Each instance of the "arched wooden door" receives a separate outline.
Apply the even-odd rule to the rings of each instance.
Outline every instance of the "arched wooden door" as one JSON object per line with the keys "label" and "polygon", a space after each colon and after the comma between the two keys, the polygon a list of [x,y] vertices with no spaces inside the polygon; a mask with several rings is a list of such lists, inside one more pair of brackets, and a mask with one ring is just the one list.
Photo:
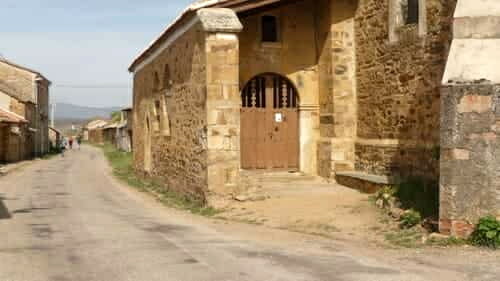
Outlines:
{"label": "arched wooden door", "polygon": [[250,80],[245,86],[241,94],[242,99],[241,118],[241,161],[243,169],[282,169],[297,170],[299,166],[299,135],[298,112],[298,94],[296,89],[288,79],[276,74],[262,74]]}

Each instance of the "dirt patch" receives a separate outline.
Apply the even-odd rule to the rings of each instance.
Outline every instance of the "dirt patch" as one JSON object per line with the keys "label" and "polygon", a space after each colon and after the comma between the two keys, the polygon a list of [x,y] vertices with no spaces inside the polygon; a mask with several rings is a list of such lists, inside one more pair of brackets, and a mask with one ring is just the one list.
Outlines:
{"label": "dirt patch", "polygon": [[[250,200],[233,200],[225,206],[225,211],[217,216],[217,218],[253,224],[264,225],[269,227],[282,229],[334,238],[348,237],[379,242],[383,241],[382,229],[386,228],[386,223],[382,221],[380,212],[370,200],[370,195],[336,184],[317,179],[291,181],[285,177],[272,177],[259,181],[258,194],[243,195]],[[266,194],[260,197],[259,194]]]}

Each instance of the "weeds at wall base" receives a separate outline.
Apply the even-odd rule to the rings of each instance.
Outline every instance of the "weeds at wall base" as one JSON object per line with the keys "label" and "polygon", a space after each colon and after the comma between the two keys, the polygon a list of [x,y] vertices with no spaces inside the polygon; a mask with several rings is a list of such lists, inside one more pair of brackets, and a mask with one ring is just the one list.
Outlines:
{"label": "weeds at wall base", "polygon": [[155,181],[142,178],[136,175],[133,166],[132,153],[120,151],[110,144],[105,144],[103,145],[95,145],[103,150],[104,154],[111,166],[115,177],[140,191],[149,193],[155,196],[157,200],[166,206],[189,211],[194,214],[208,217],[212,217],[221,212],[221,211],[211,207],[204,206],[204,203],[199,201],[193,200],[181,194],[169,190],[159,183],[155,182]]}

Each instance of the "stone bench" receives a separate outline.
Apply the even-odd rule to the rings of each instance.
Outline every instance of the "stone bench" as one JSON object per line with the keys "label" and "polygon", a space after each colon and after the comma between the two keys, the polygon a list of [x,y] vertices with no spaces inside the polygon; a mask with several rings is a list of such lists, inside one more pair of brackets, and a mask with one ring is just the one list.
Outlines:
{"label": "stone bench", "polygon": [[400,183],[399,179],[395,177],[376,175],[355,171],[348,171],[344,172],[336,172],[336,180],[339,184],[355,189],[359,190],[366,193],[374,193],[383,187],[389,185],[396,185]]}

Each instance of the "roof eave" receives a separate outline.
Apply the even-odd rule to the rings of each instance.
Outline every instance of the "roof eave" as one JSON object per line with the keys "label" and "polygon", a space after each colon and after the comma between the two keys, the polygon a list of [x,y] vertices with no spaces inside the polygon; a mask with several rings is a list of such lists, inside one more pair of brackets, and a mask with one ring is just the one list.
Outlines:
{"label": "roof eave", "polygon": [[40,78],[41,79],[45,80],[50,86],[52,82],[45,77],[44,75],[39,72],[24,66],[18,64],[10,61],[6,59],[0,59],[0,61],[13,67],[30,73],[36,75],[36,79]]}
{"label": "roof eave", "polygon": [[[225,7],[226,5],[237,4],[247,2],[252,0],[211,0],[213,1],[208,1],[197,4],[195,3],[187,7],[159,36],[150,43],[146,49],[137,56],[127,70],[132,73],[136,70],[136,67],[150,55],[168,36],[175,31],[175,29],[182,25],[189,17],[194,15],[194,12],[204,8],[221,7]],[[281,1],[279,0],[272,0],[275,1]]]}

